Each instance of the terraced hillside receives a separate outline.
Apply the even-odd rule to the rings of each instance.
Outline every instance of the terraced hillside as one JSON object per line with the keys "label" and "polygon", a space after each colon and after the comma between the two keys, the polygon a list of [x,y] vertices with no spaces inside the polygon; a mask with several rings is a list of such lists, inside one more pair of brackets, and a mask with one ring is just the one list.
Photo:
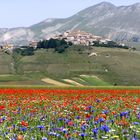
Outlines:
{"label": "terraced hillside", "polygon": [[[45,50],[39,50],[35,51],[35,55],[31,56],[27,56],[21,57],[17,60],[19,64],[15,67],[17,71],[16,78],[11,79],[10,82],[8,80],[4,81],[4,77],[0,76],[1,82],[0,84],[23,84],[34,85],[32,84],[47,85],[55,85],[55,84],[48,82],[43,81],[42,79],[51,78],[49,79],[55,80],[61,83],[70,85],[71,86],[77,86],[79,85],[84,86],[84,85],[88,86],[105,85],[103,86],[112,85],[140,85],[140,73],[139,75],[140,69],[140,52],[136,51],[131,51],[122,49],[100,48],[95,47],[91,48],[79,46],[69,48],[63,53],[56,53],[53,49]],[[1,75],[11,73],[8,66],[4,73],[1,69],[0,73]],[[2,55],[7,56],[7,63],[11,64],[11,60],[7,54],[2,54],[0,59],[3,59]],[[96,53],[98,56],[90,55],[91,53]],[[87,75],[85,77],[80,75]],[[2,69],[5,67],[2,65]]]}

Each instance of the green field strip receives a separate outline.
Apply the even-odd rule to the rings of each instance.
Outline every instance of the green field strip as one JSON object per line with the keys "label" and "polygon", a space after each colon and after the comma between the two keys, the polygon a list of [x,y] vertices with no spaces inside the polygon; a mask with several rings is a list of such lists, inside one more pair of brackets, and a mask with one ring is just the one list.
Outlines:
{"label": "green field strip", "polygon": [[81,78],[82,79],[86,81],[88,83],[93,86],[108,86],[111,84],[107,84],[109,83],[103,81],[100,79],[93,76],[94,77],[90,76],[80,76]]}

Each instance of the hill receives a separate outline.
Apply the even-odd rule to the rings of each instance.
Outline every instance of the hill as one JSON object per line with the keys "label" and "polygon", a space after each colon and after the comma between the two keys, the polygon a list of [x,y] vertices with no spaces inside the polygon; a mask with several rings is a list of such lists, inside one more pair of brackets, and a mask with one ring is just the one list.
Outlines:
{"label": "hill", "polygon": [[[113,48],[115,49],[109,48],[100,48],[94,47],[90,48],[83,46],[76,47],[72,46],[67,49],[65,53],[59,53],[54,51],[54,49],[48,49],[46,50],[42,49],[35,51],[35,54],[31,56],[21,56],[13,62],[12,57],[7,54],[1,54],[1,64],[6,62],[6,64],[1,66],[0,77],[0,84],[13,84],[18,85],[22,84],[22,85],[26,84],[31,85],[53,85],[52,80],[62,83],[72,85],[78,85],[78,84],[91,86],[100,85],[140,85],[140,73],[139,75],[140,67],[140,52],[136,51],[131,51],[123,49]],[[14,71],[10,71],[9,67],[5,67],[5,65],[9,65],[11,62],[15,64],[14,67]],[[45,83],[43,79],[50,78],[50,80]],[[98,55],[90,55],[95,52]],[[7,56],[7,60],[3,56]]]}
{"label": "hill", "polygon": [[7,54],[0,51],[0,74],[9,74],[13,72],[12,67],[12,56],[10,56]]}
{"label": "hill", "polygon": [[23,28],[5,29],[0,29],[0,43],[9,42],[21,44],[26,44],[28,41],[33,40],[38,40],[52,35],[56,33],[61,33],[67,30],[79,29],[82,30],[93,33],[93,34],[106,37],[114,40],[115,41],[140,42],[140,13],[140,4],[138,3],[128,6],[120,6],[118,7],[110,3],[104,2],[101,3],[96,5],[95,5],[83,10],[76,14],[68,18],[64,19],[47,19],[37,24],[31,26],[27,28]]}

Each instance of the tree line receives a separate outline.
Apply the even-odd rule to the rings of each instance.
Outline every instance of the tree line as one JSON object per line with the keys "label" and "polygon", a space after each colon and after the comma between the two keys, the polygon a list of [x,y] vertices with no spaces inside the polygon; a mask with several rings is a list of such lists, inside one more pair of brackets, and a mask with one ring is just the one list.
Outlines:
{"label": "tree line", "polygon": [[72,46],[72,43],[70,42],[66,42],[65,39],[54,39],[52,38],[48,40],[39,41],[37,45],[37,49],[41,49],[41,48],[45,49],[54,48],[55,51],[59,53],[61,53],[65,52],[66,49],[70,46]]}
{"label": "tree line", "polygon": [[[48,40],[43,40],[38,42],[36,48],[34,48],[30,46],[21,46],[20,48],[16,48],[13,50],[13,54],[19,54],[23,56],[27,56],[34,55],[34,51],[38,50],[39,49],[50,49],[50,48],[54,49],[55,52],[62,53],[66,51],[66,49],[73,45],[72,42],[68,42],[64,40],[66,39],[54,39],[52,38]],[[113,41],[108,41],[107,43],[103,43],[99,41],[93,41],[93,46],[98,47],[103,47],[114,48],[118,48],[129,49],[129,47],[124,45],[120,45]]]}
{"label": "tree line", "polygon": [[125,45],[120,45],[117,43],[113,41],[109,41],[106,43],[102,43],[99,41],[93,41],[93,46],[98,47],[103,47],[114,48],[118,48],[129,49],[129,47]]}
{"label": "tree line", "polygon": [[13,54],[19,54],[23,56],[29,56],[34,55],[34,51],[38,50],[39,49],[47,49],[51,48],[54,49],[55,52],[61,53],[65,52],[67,48],[71,46],[73,44],[70,42],[66,42],[65,39],[60,39],[62,40],[56,39],[50,38],[52,39],[40,41],[37,43],[37,46],[38,47],[34,48],[30,46],[21,46],[20,48],[16,48],[13,50]]}

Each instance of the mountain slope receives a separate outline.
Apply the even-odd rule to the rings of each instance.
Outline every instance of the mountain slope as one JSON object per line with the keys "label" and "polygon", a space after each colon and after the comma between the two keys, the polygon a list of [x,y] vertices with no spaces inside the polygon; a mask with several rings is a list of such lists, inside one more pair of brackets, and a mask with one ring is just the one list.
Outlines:
{"label": "mountain slope", "polygon": [[27,28],[4,29],[0,29],[0,42],[16,42],[21,43],[19,42],[24,42],[24,43],[31,40],[37,40],[42,39],[54,34],[63,32],[67,30],[76,29],[78,29],[93,33],[93,34],[103,36],[112,39],[116,41],[140,41],[140,4],[138,3],[128,6],[123,6],[117,7],[111,3],[103,2],[102,3],[92,6],[68,18],[64,19],[48,19],[44,21]]}

